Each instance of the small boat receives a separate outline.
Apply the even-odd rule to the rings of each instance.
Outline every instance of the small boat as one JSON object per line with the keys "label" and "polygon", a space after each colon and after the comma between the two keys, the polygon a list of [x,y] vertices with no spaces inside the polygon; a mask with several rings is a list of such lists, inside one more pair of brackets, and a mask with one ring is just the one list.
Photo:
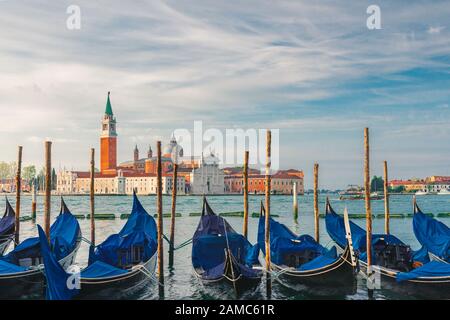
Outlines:
{"label": "small boat", "polygon": [[[421,295],[425,298],[436,298],[443,299],[450,298],[450,264],[447,264],[434,261],[429,261],[427,249],[423,248],[414,252],[411,248],[396,237],[390,234],[372,234],[373,267],[379,277],[379,285],[382,287],[387,287],[394,290],[398,290]],[[344,218],[338,215],[332,208],[327,199],[326,214],[326,223],[327,231],[331,238],[342,248],[345,244],[345,237]],[[350,222],[352,240],[363,273],[367,273],[366,231],[354,223]]]}
{"label": "small boat", "polygon": [[414,200],[413,230],[416,237],[420,244],[428,250],[430,257],[434,260],[450,263],[450,229],[448,226],[434,218],[425,215],[418,206],[416,201]]}
{"label": "small boat", "polygon": [[[204,196],[202,214],[198,226],[193,236],[192,253],[192,263],[195,275],[205,284],[211,284],[226,283],[232,285],[237,296],[246,290],[253,288],[260,283],[262,274],[261,270],[253,267],[254,264],[258,263],[257,255],[258,251],[250,243],[244,236],[236,232],[223,217],[217,216],[210,207]],[[256,258],[252,254],[256,252]]]}
{"label": "small boat", "polygon": [[68,288],[66,284],[71,274],[67,272],[56,263],[56,258],[49,248],[44,234],[40,231],[40,241],[44,259],[45,271],[47,282],[46,299],[51,300],[90,299],[123,299],[129,297],[139,290],[145,287],[154,276],[157,257],[157,230],[154,218],[148,214],[139,201],[135,193],[133,193],[133,207],[126,223],[119,233],[111,235],[102,243],[95,247],[91,246],[88,266],[79,273],[79,286]]}
{"label": "small boat", "polygon": [[447,189],[442,189],[436,194],[439,195],[450,195],[450,191]]}
{"label": "small boat", "polygon": [[[345,191],[339,193],[339,199],[342,200],[363,200],[365,197],[363,188],[360,187],[356,185],[349,185],[349,188]],[[370,199],[373,200],[379,200],[383,199],[383,196],[378,194],[377,192],[372,192],[370,195]]]}
{"label": "small boat", "polygon": [[[6,255],[0,258],[0,299],[41,298],[44,291],[45,279],[43,271],[42,253],[41,251],[39,237],[27,238]],[[71,213],[61,197],[61,209],[59,214],[55,221],[50,228],[50,239],[53,252],[59,265],[65,269],[74,263],[81,240],[81,232],[79,224],[77,220]]]}
{"label": "small boat", "polygon": [[418,191],[414,193],[416,194],[414,195],[419,196],[428,195],[429,193],[425,191]]}
{"label": "small boat", "polygon": [[15,213],[7,198],[6,199],[6,207],[5,212],[3,216],[0,221],[0,257],[4,254],[8,248],[11,242],[13,241],[15,232]]}
{"label": "small boat", "polygon": [[[281,282],[286,285],[295,289],[300,285],[305,285],[323,287],[342,287],[348,288],[353,287],[356,282],[356,276],[358,267],[356,263],[356,259],[352,259],[352,245],[345,245],[342,253],[338,255],[336,247],[329,249],[325,248],[309,235],[297,235],[284,225],[269,217],[270,231],[271,267],[276,273]],[[258,244],[265,257],[265,219],[262,215],[259,220],[258,235]]]}

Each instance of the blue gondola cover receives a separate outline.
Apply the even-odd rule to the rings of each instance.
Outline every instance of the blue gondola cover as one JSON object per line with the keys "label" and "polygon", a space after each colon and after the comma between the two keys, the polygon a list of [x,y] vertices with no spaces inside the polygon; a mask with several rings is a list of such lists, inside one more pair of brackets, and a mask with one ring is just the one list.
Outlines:
{"label": "blue gondola cover", "polygon": [[[133,264],[136,262],[133,258],[131,252],[133,248],[139,247],[143,249],[141,253],[140,260],[145,261],[149,260],[154,254],[157,248],[157,233],[156,224],[154,218],[149,215],[143,207],[135,194],[133,194],[133,206],[132,211],[125,225],[119,233],[110,236],[93,250],[90,251],[89,264],[100,261],[116,267],[120,267]],[[119,256],[120,250],[126,254]]]}
{"label": "blue gondola cover", "polygon": [[192,253],[192,263],[194,268],[201,268],[205,271],[202,276],[205,279],[216,279],[222,277],[224,273],[225,263],[225,251],[228,247],[237,261],[235,265],[244,276],[255,276],[258,272],[251,269],[251,265],[258,262],[258,250],[243,236],[235,231],[224,218],[216,215],[209,206],[205,199],[204,201],[203,213],[193,238]]}
{"label": "blue gondola cover", "polygon": [[90,265],[86,268],[81,271],[81,277],[84,278],[94,278],[111,277],[128,273],[129,272],[128,270],[120,269],[100,261],[97,261]]}
{"label": "blue gondola cover", "polygon": [[450,228],[443,223],[422,213],[416,204],[413,220],[413,229],[416,237],[422,246],[426,247],[428,251],[432,253],[445,261],[450,262]]}
{"label": "blue gondola cover", "polygon": [[51,300],[66,300],[70,299],[80,291],[75,287],[70,289],[68,285],[68,280],[71,275],[66,272],[58,262],[55,255],[51,252],[46,235],[40,226],[38,224],[39,239],[39,243],[45,267],[44,271],[47,279],[51,279],[51,281],[47,281],[46,290],[46,299]]}
{"label": "blue gondola cover", "polygon": [[7,261],[0,260],[0,274],[7,274],[21,272],[25,271],[28,269],[25,267],[17,266],[17,265],[6,262]]}
{"label": "blue gondola cover", "polygon": [[[320,244],[316,242],[314,238],[308,235],[296,235],[284,225],[269,217],[270,229],[271,262],[280,265],[285,264],[284,257],[286,254],[303,252],[307,250],[314,254],[318,257],[324,255],[331,258],[333,255],[331,250],[331,252]],[[259,247],[265,256],[265,219],[262,215],[259,220],[258,235],[258,241]],[[321,263],[327,259],[324,258]],[[317,260],[318,264],[321,260]],[[311,267],[314,263],[310,265]]]}
{"label": "blue gondola cover", "polygon": [[408,280],[416,279],[420,277],[450,277],[450,264],[448,263],[436,261],[432,261],[422,266],[409,272],[404,272],[398,273],[396,278],[397,282],[400,282]]}
{"label": "blue gondola cover", "polygon": [[[61,200],[61,210],[55,221],[51,226],[50,231],[51,246],[57,260],[64,258],[74,250],[77,244],[77,240],[81,233],[79,224],[76,218],[71,213],[65,204],[63,200]],[[20,243],[17,247],[1,259],[11,263],[18,265],[20,259],[27,258],[41,257],[41,251],[39,237],[32,237],[34,238],[29,238]]]}

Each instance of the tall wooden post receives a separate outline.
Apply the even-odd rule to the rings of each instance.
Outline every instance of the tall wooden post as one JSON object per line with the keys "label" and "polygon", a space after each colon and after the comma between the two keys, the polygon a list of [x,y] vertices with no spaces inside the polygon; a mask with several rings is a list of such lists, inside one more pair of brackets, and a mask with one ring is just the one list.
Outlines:
{"label": "tall wooden post", "polygon": [[51,149],[52,141],[46,141],[45,144],[45,191],[44,214],[44,230],[47,236],[49,242],[50,244],[50,222],[51,200],[51,173],[52,169],[51,164]]}
{"label": "tall wooden post", "polygon": [[17,171],[16,174],[16,200],[15,221],[15,238],[14,242],[16,247],[19,244],[20,240],[19,236],[20,234],[20,211],[21,189],[21,177],[22,155],[22,146],[19,146],[18,149]]}
{"label": "tall wooden post", "polygon": [[266,280],[267,298],[270,299],[271,297],[271,262],[270,239],[270,205],[271,183],[271,177],[270,173],[271,163],[271,131],[267,129],[266,144],[266,162],[265,185],[265,250],[266,276]]}
{"label": "tall wooden post", "polygon": [[364,128],[364,176],[365,198],[366,220],[366,242],[367,264],[367,284],[370,298],[373,294],[373,283],[374,278],[372,272],[372,219],[370,197],[370,168],[369,145],[369,132],[368,128]]}
{"label": "tall wooden post", "polygon": [[297,225],[298,221],[298,202],[297,197],[298,193],[297,186],[297,182],[294,182],[293,185],[293,192],[292,190],[293,196],[293,215],[294,221]]}
{"label": "tall wooden post", "polygon": [[163,221],[162,198],[162,179],[161,156],[161,141],[157,141],[157,210],[158,218],[157,222],[158,234],[158,265],[159,287],[159,295],[160,299],[164,299],[164,280],[163,257]]}
{"label": "tall wooden post", "polygon": [[244,213],[243,230],[243,234],[246,239],[248,236],[248,184],[248,169],[249,151],[245,151],[244,156],[243,178],[243,194],[244,200],[243,198],[244,206]]}
{"label": "tall wooden post", "polygon": [[36,220],[36,191],[37,193],[36,186],[36,182],[34,179],[32,186],[32,196],[31,209],[31,213],[32,221],[35,222]]}
{"label": "tall wooden post", "polygon": [[177,160],[176,158],[173,166],[172,191],[172,196],[171,217],[170,232],[169,255],[169,268],[173,268],[174,258],[174,249],[175,233],[175,229],[176,207],[177,185],[177,177],[178,165]]}
{"label": "tall wooden post", "polygon": [[95,190],[95,149],[91,147],[90,173],[90,211],[91,237],[91,246],[95,246],[95,196],[94,198]]}
{"label": "tall wooden post", "polygon": [[313,171],[314,177],[314,213],[315,239],[318,243],[320,241],[319,234],[319,215],[318,194],[318,178],[319,164],[315,162],[314,167],[314,173]]}
{"label": "tall wooden post", "polygon": [[384,197],[385,203],[384,201],[385,209],[385,233],[388,234],[390,233],[389,225],[390,215],[389,201],[388,182],[388,172],[387,161],[384,161]]}

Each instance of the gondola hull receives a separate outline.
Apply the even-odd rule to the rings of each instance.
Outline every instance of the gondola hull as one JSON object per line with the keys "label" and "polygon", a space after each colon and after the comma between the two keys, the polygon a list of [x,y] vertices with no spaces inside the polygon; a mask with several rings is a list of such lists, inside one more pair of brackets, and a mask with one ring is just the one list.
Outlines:
{"label": "gondola hull", "polygon": [[280,282],[289,286],[302,285],[324,287],[353,287],[356,280],[356,267],[353,267],[351,263],[350,250],[347,248],[335,262],[321,268],[304,271],[300,271],[290,268],[283,267],[272,263],[271,266],[275,272],[279,273],[278,278]]}
{"label": "gondola hull", "polygon": [[234,293],[236,297],[240,296],[244,293],[251,290],[255,289],[259,285],[261,281],[261,276],[253,277],[237,276],[234,278],[230,275],[223,275],[215,279],[206,279],[202,276],[202,272],[194,269],[194,272],[197,278],[201,281],[204,286],[211,288],[215,287],[219,289],[222,285],[230,288],[230,290],[234,290]]}
{"label": "gondola hull", "polygon": [[[0,300],[36,299],[45,299],[45,276],[42,264],[31,270],[10,274],[0,274]],[[78,241],[77,241],[75,249],[66,257],[60,260],[59,262],[64,269],[66,269],[75,262],[77,252],[81,243],[81,233]]]}
{"label": "gondola hull", "polygon": [[[377,278],[375,284],[381,288],[408,294],[419,298],[428,299],[450,299],[450,276],[442,277],[420,277],[416,279],[405,280],[401,282],[397,282],[396,277],[397,271],[379,266],[374,266]],[[359,261],[361,267],[361,271],[363,274],[367,274],[367,264],[363,261]]]}
{"label": "gondola hull", "polygon": [[80,293],[74,297],[76,299],[85,300],[96,299],[94,300],[104,299],[108,300],[134,298],[133,294],[146,287],[146,286],[151,280],[148,275],[155,275],[156,261],[156,252],[154,256],[145,263],[134,266],[130,272],[122,275],[111,277],[94,278],[90,279],[86,278],[81,278],[80,283]]}

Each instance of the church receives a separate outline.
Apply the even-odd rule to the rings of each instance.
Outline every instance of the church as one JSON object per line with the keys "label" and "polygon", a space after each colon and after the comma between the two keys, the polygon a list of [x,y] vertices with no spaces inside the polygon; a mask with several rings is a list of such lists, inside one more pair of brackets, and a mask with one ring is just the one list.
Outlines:
{"label": "church", "polygon": [[[101,123],[100,148],[100,169],[95,174],[95,184],[94,188],[96,194],[132,194],[134,189],[140,194],[156,194],[156,184],[157,158],[149,144],[145,158],[141,157],[138,145],[134,147],[132,160],[117,164],[117,141],[118,137],[116,117],[114,115],[111,102],[110,92],[108,92],[105,111]],[[177,180],[177,194],[223,194],[225,190],[224,174],[220,168],[218,158],[211,154],[206,157],[184,157],[183,149],[177,142],[173,135],[170,141],[163,149],[161,158],[162,168],[162,194],[170,194],[172,189],[173,159],[176,154],[179,164]],[[60,170],[57,174],[57,193],[62,194],[88,194],[90,189],[90,173],[86,171],[76,171]]]}

